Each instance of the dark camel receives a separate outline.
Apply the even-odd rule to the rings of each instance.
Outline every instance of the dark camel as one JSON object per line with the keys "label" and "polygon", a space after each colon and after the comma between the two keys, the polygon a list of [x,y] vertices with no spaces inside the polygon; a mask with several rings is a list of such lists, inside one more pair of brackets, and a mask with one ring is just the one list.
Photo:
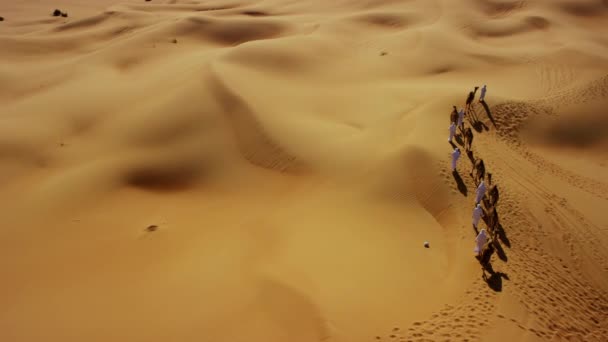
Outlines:
{"label": "dark camel", "polygon": [[491,240],[485,244],[481,253],[479,257],[479,262],[480,260],[481,265],[485,266],[489,264],[491,257],[493,254],[495,250]]}
{"label": "dark camel", "polygon": [[490,206],[495,206],[498,201],[499,197],[499,193],[498,189],[496,185],[494,185],[490,188],[489,195]]}
{"label": "dark camel", "polygon": [[469,127],[467,127],[464,132],[465,150],[466,151],[470,151],[472,147],[473,135],[472,129]]}
{"label": "dark camel", "polygon": [[499,219],[497,211],[495,206],[492,206],[487,209],[484,214],[485,214],[484,218],[488,227],[489,231],[494,239],[496,232],[496,228],[499,222]]}
{"label": "dark camel", "polygon": [[[475,184],[479,184],[480,181],[484,179],[485,173],[485,166],[484,162],[482,158],[480,158],[475,161],[472,171],[471,170],[470,175],[474,178]],[[472,173],[475,172],[475,174]]]}
{"label": "dark camel", "polygon": [[475,88],[474,86],[474,91],[469,92],[466,102],[466,106],[465,108],[467,112],[470,109],[475,98],[476,93],[479,88],[477,85]]}

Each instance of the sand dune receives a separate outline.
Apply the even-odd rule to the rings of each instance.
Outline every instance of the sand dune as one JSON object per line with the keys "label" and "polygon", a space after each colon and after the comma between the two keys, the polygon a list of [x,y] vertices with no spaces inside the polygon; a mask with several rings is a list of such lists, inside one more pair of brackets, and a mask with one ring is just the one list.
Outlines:
{"label": "sand dune", "polygon": [[[106,0],[45,2],[25,0],[0,2],[0,185],[0,270],[0,341],[9,341],[407,341],[604,341],[608,339],[608,173],[606,108],[608,96],[608,2],[600,0],[460,0],[456,1],[388,0],[240,0]],[[473,157],[482,158],[500,192],[493,254],[485,271],[473,255],[475,232],[470,225],[476,186],[470,173],[473,164],[463,152],[455,175],[450,170],[449,120],[452,105],[462,107],[470,89],[487,83],[486,103],[474,103],[464,123],[474,132]],[[50,16],[56,8],[68,13],[67,17]],[[464,150],[461,136],[454,140]]]}
{"label": "sand dune", "polygon": [[528,123],[525,127],[526,131],[525,134],[531,139],[537,139],[537,144],[556,145],[562,147],[570,147],[584,149],[595,147],[601,148],[605,147],[606,139],[608,131],[608,117],[596,115],[608,104],[604,101],[582,105],[568,106],[564,106],[553,120],[546,118],[543,120],[537,119]]}

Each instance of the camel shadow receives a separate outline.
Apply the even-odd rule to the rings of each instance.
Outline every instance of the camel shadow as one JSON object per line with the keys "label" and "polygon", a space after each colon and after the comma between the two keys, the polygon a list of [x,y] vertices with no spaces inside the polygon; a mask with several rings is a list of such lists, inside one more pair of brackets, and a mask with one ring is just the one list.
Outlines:
{"label": "camel shadow", "polygon": [[476,160],[475,159],[474,154],[472,150],[468,150],[470,151],[466,151],[467,156],[473,165],[474,165]]}
{"label": "camel shadow", "polygon": [[502,225],[499,222],[496,226],[496,234],[502,243],[503,243],[509,248],[511,248],[511,244]]}
{"label": "camel shadow", "polygon": [[484,123],[480,121],[476,121],[476,122],[471,123],[471,125],[476,132],[481,133],[485,130],[486,131],[490,130],[489,129]]}
{"label": "camel shadow", "polygon": [[467,118],[469,123],[472,125],[480,121],[479,120],[478,114],[476,108],[476,106],[471,106],[471,107],[468,112]]}
{"label": "camel shadow", "polygon": [[[482,268],[483,275],[482,277],[489,287],[496,292],[502,292],[503,283],[502,279],[510,280],[507,274],[500,272],[495,272],[489,263],[486,267],[485,265],[483,270]],[[490,274],[489,278],[485,272],[487,270]]]}
{"label": "camel shadow", "polygon": [[455,136],[455,139],[458,144],[462,146],[464,146],[464,142],[462,138],[462,136],[463,135],[459,134]]}
{"label": "camel shadow", "polygon": [[497,126],[495,121],[492,115],[491,111],[489,107],[485,101],[481,101],[481,103],[486,112],[487,115],[490,120],[496,129]]}
{"label": "camel shadow", "polygon": [[492,243],[495,248],[495,250],[497,255],[502,261],[507,262],[508,260],[508,258],[504,250],[498,240],[493,240]]}
{"label": "camel shadow", "polygon": [[[500,223],[500,216],[498,212],[495,208],[492,210],[493,206],[487,206],[486,204],[484,214],[486,215],[482,218],[491,231],[494,232],[494,231]],[[484,200],[484,204],[485,206],[485,202]]]}
{"label": "camel shadow", "polygon": [[468,192],[467,188],[463,180],[459,174],[456,170],[452,172],[452,174],[457,184],[458,190],[466,197]]}

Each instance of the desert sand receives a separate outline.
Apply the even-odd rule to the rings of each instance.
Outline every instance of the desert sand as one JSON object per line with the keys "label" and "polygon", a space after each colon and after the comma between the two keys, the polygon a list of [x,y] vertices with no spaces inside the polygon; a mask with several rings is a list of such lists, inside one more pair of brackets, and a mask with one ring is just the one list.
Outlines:
{"label": "desert sand", "polygon": [[[608,341],[608,17],[607,0],[212,0],[208,1],[154,0],[0,0],[0,131],[0,342],[55,341],[359,342],[366,341]],[[474,128],[473,155],[482,158],[501,194],[497,207],[501,225],[491,262],[494,274],[485,273],[473,254],[475,232],[471,224],[475,190],[470,161],[463,152],[455,177],[450,170],[449,115],[453,104],[462,108],[470,89],[487,84],[486,107],[476,101],[464,124]],[[69,16],[52,17],[55,8]]]}

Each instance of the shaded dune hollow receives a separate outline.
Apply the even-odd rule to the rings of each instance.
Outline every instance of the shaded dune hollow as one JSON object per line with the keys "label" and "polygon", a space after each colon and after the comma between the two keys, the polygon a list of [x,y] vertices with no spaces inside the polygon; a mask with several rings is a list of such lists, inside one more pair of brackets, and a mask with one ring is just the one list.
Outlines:
{"label": "shaded dune hollow", "polygon": [[262,10],[248,9],[250,10],[246,10],[239,12],[240,14],[253,17],[262,17],[271,15],[271,13]]}
{"label": "shaded dune hollow", "polygon": [[600,16],[608,12],[608,0],[556,0],[555,4],[559,9],[568,14],[581,17],[591,17]]}
{"label": "shaded dune hollow", "polygon": [[513,141],[517,140],[522,132],[527,139],[537,143],[579,148],[592,147],[605,141],[607,116],[601,114],[606,104],[606,99],[608,95],[608,76],[603,76],[577,86],[557,91],[553,94],[544,98],[527,101],[508,101],[499,103],[490,107],[495,119],[495,123],[499,134]]}
{"label": "shaded dune hollow", "polygon": [[153,191],[177,191],[187,189],[202,177],[203,169],[200,162],[189,160],[166,160],[164,161],[156,161],[140,162],[124,173],[124,180],[127,185]]}
{"label": "shaded dune hollow", "polygon": [[416,17],[412,14],[402,14],[386,12],[366,12],[368,13],[359,14],[350,18],[355,23],[366,25],[370,27],[389,29],[399,29],[404,28],[416,22],[417,22]]}
{"label": "shaded dune hollow", "polygon": [[601,148],[608,147],[608,115],[601,115],[608,104],[608,101],[604,100],[589,103],[581,106],[568,106],[563,108],[556,116],[550,120],[544,117],[539,117],[531,118],[525,125],[522,130],[522,136],[529,141],[543,145],[555,147],[569,147],[583,150],[596,147]]}
{"label": "shaded dune hollow", "polygon": [[59,36],[65,36],[70,35],[83,38],[86,43],[92,44],[94,40],[98,40],[102,41],[117,38],[121,35],[135,30],[149,26],[154,23],[150,15],[144,13],[120,10],[107,10],[100,14],[67,22],[50,29],[49,33]]}
{"label": "shaded dune hollow", "polygon": [[220,2],[215,1],[216,5],[206,2],[201,4],[199,1],[195,1],[190,3],[170,3],[148,4],[145,5],[141,4],[132,4],[126,5],[127,8],[138,11],[155,13],[196,12],[210,12],[208,13],[227,11],[241,6],[241,4],[228,1]]}
{"label": "shaded dune hollow", "polygon": [[255,20],[244,18],[236,19],[232,18],[226,19],[218,19],[207,17],[191,17],[182,20],[174,26],[174,32],[179,36],[184,36],[212,42],[223,45],[232,46],[241,44],[250,41],[276,38],[288,32],[290,28],[287,23],[279,20],[271,19],[255,19]]}
{"label": "shaded dune hollow", "polygon": [[485,15],[492,17],[496,17],[507,16],[511,14],[516,11],[523,9],[526,5],[526,1],[518,0],[474,0],[475,5],[479,6]]}
{"label": "shaded dune hollow", "polygon": [[486,37],[493,38],[506,37],[528,33],[532,33],[549,29],[551,25],[549,20],[540,16],[527,16],[520,18],[513,18],[509,17],[502,19],[497,19],[487,22],[476,24],[472,26],[472,31],[475,37]]}
{"label": "shaded dune hollow", "polygon": [[105,12],[105,13],[93,16],[86,18],[73,21],[63,24],[52,29],[52,31],[57,32],[63,32],[76,31],[85,29],[97,26],[109,20],[114,13],[112,12]]}

